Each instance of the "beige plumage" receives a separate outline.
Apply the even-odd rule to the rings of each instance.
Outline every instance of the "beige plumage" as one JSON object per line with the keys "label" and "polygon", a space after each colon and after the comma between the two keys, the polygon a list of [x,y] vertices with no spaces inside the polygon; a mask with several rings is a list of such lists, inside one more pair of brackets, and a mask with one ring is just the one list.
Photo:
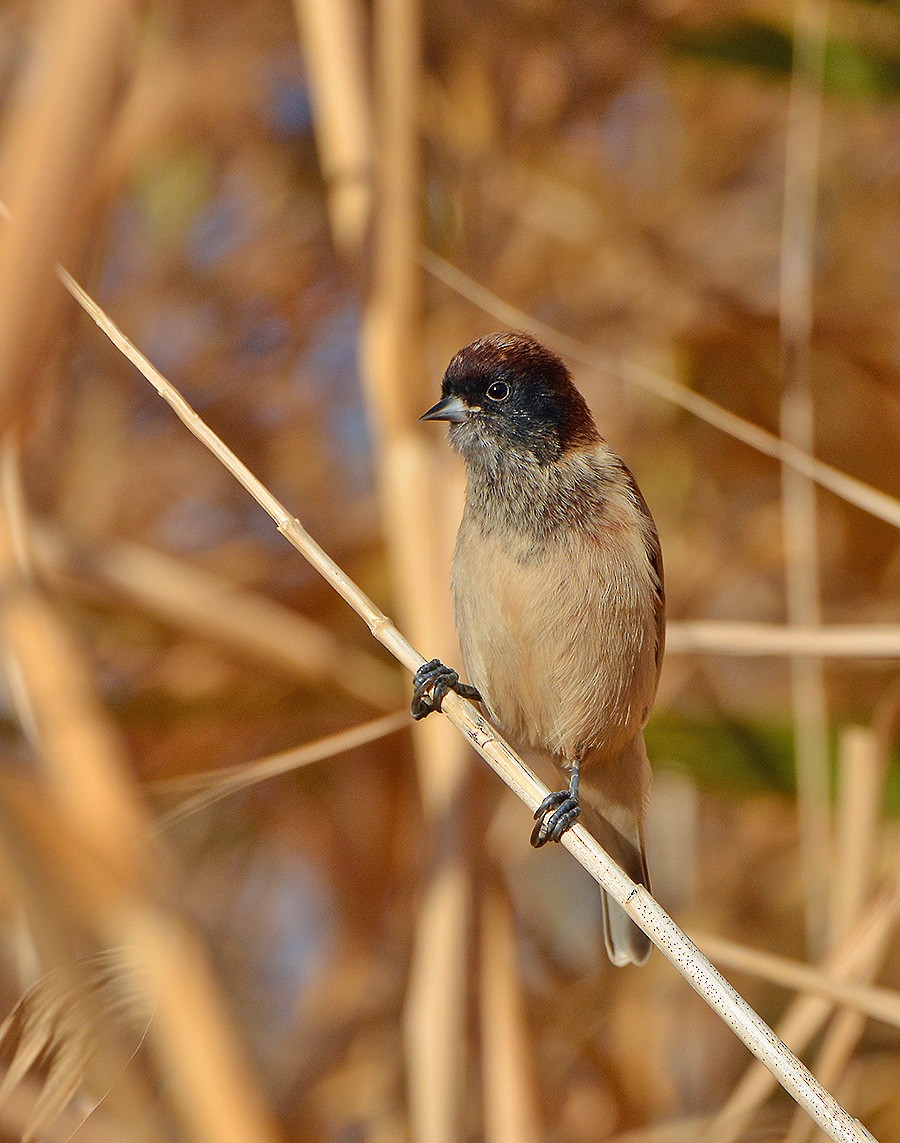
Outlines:
{"label": "beige plumage", "polygon": [[[579,812],[588,829],[632,878],[649,886],[643,843],[643,819],[651,776],[642,734],[656,694],[664,640],[663,568],[655,525],[631,474],[597,432],[587,407],[560,359],[525,334],[499,334],[462,349],[446,371],[443,401],[425,417],[451,419],[451,441],[466,461],[467,495],[453,563],[453,589],[457,624],[466,673],[498,725],[512,741],[538,749],[575,778],[571,791],[560,793],[540,815],[533,842],[556,840]],[[643,963],[650,951],[649,941],[618,906],[604,897],[604,926],[608,953],[615,964]]]}

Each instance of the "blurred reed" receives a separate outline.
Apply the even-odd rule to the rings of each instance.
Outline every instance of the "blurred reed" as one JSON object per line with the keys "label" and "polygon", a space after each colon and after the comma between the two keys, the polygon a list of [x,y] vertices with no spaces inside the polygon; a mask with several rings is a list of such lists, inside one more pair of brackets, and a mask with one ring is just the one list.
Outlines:
{"label": "blurred reed", "polygon": [[[863,1141],[868,1134],[834,1100],[726,981],[721,977],[647,891],[634,883],[617,867],[578,822],[563,837],[561,842],[647,933],[690,984],[722,1018],[809,1114],[839,1142]],[[61,273],[67,288],[103,331],[153,385],[190,431],[218,458],[277,523],[279,531],[302,553],[367,623],[374,636],[412,672],[425,661],[375,605],[306,532],[301,525],[202,420],[181,395],[129,341],[102,310],[65,271]],[[465,734],[470,743],[533,811],[548,792],[471,703],[450,691],[442,706],[448,720]],[[437,955],[444,976],[452,976],[463,959],[456,954],[461,935],[446,926],[464,915],[458,901],[446,905],[442,894],[455,894],[460,887],[457,877],[443,877],[428,901],[436,916],[425,916],[426,929],[440,941],[428,949],[431,956]],[[428,1091],[424,1131],[446,1131],[450,1116],[434,1115],[433,1092]],[[426,1078],[429,1084],[451,1071],[440,1060]],[[727,1117],[731,1123],[736,1109],[729,1108]],[[867,943],[864,951],[877,954]]]}
{"label": "blurred reed", "polygon": [[0,423],[5,429],[13,422],[22,421],[35,394],[29,382],[42,361],[50,338],[60,319],[59,301],[48,290],[57,257],[71,257],[82,245],[92,198],[91,172],[112,117],[117,87],[127,70],[129,42],[134,31],[136,5],[129,0],[87,0],[76,7],[63,0],[52,0],[41,7],[35,23],[31,72],[19,85],[6,128],[0,165],[5,181],[5,199],[14,219],[0,237],[0,293],[4,299],[0,315]]}
{"label": "blurred reed", "polygon": [[91,585],[100,588],[105,599],[111,591],[172,623],[305,679],[326,682],[369,705],[388,710],[396,705],[399,697],[395,673],[367,651],[350,646],[318,623],[247,589],[241,589],[222,577],[147,547],[123,542],[92,545],[89,549],[65,537],[58,529],[35,525],[31,536],[39,571],[57,583],[63,578],[89,592]]}
{"label": "blurred reed", "polygon": [[371,221],[373,181],[373,131],[366,70],[363,27],[365,16],[360,0],[294,0],[313,103],[321,169],[329,201],[330,225],[335,244],[346,255],[358,258]]}
{"label": "blurred reed", "polygon": [[[815,450],[815,414],[811,375],[814,268],[825,48],[828,11],[828,0],[796,0],[795,9],[793,66],[788,104],[784,202],[781,235],[780,295],[781,383],[780,423],[782,440],[809,454]],[[806,900],[806,929],[810,954],[821,954],[827,943],[828,878],[831,856],[831,824],[829,778],[828,718],[823,665],[820,658],[808,655],[789,658],[798,813]],[[786,608],[789,625],[816,626],[821,623],[819,533],[816,490],[811,478],[784,464],[782,468],[782,530],[785,556]]]}
{"label": "blurred reed", "polygon": [[[794,820],[782,799],[716,795],[689,781],[692,829],[670,829],[684,847],[668,880],[686,929],[734,933],[698,941],[715,962],[744,974],[754,1008],[779,1012],[778,987],[798,994],[782,1025],[798,1052],[817,1044],[814,1070],[890,1143],[896,1127],[896,831],[880,798],[899,709],[883,683],[899,648],[893,610],[900,503],[889,481],[895,382],[891,97],[862,91],[894,66],[897,14],[856,0],[830,8],[821,162],[814,178],[795,155],[784,174],[819,199],[815,266],[786,206],[781,239],[799,252],[806,283],[782,274],[784,334],[812,368],[817,437],[778,435],[778,233],[783,135],[792,62],[782,14],[757,12],[726,50],[789,57],[763,78],[734,61],[688,72],[677,38],[708,33],[709,9],[530,4],[520,12],[469,4],[298,0],[201,8],[50,1],[41,7],[9,6],[0,22],[0,80],[27,68],[37,78],[7,104],[5,193],[17,222],[0,233],[0,405],[22,428],[28,512],[7,459],[8,546],[0,621],[9,623],[10,690],[26,743],[6,721],[0,800],[0,982],[8,1001],[38,979],[6,1024],[0,1127],[5,1139],[223,1138],[526,1139],[662,1141],[808,1138],[809,1120],[768,1114],[769,1073],[748,1074],[720,1118],[684,1116],[726,1101],[740,1058],[726,1031],[656,959],[640,978],[585,966],[592,910],[569,892],[562,853],[530,866],[518,802],[490,855],[481,852],[481,791],[468,792],[462,739],[437,717],[415,730],[424,821],[407,770],[400,728],[400,690],[399,672],[342,634],[339,620],[278,555],[158,414],[117,380],[118,367],[64,311],[49,281],[52,262],[89,252],[98,294],[285,501],[297,496],[354,580],[299,534],[277,500],[268,506],[409,670],[421,659],[352,580],[395,609],[414,646],[454,659],[445,577],[462,488],[456,468],[414,425],[432,363],[482,329],[483,317],[530,329],[582,366],[593,398],[657,484],[653,505],[666,529],[673,613],[664,705],[736,719],[760,705],[770,726],[782,716],[786,656],[827,657],[832,719],[840,732],[830,884],[820,904],[834,948],[808,965],[766,950],[800,949]],[[778,483],[757,452],[840,498],[816,493],[823,623],[783,622]],[[365,309],[365,386],[381,509],[349,478],[370,446],[342,435],[353,365],[322,367],[336,343],[356,340],[356,309]],[[308,978],[290,976],[314,939],[318,908],[273,863],[325,894],[331,936]],[[333,766],[223,805],[250,784],[332,756]],[[504,748],[449,700],[447,713],[500,765]],[[225,1027],[202,940],[234,1012]],[[144,789],[136,773],[174,773],[203,769]],[[507,773],[529,801],[541,788],[516,769]],[[861,84],[852,102],[834,93],[835,76]],[[94,973],[96,949],[113,946],[108,973]],[[671,1115],[672,1123],[634,1133],[626,1125]],[[174,507],[193,509],[188,545]],[[709,613],[769,621],[681,620]],[[37,779],[11,777],[33,757]]]}
{"label": "blurred reed", "polygon": [[482,895],[479,999],[482,1052],[482,1079],[484,1094],[484,1138],[489,1143],[502,1143],[513,1139],[526,1143],[536,1143],[547,1135],[541,1122],[534,1073],[534,1064],[519,966],[519,955],[515,921],[511,906],[495,888]]}
{"label": "blurred reed", "polygon": [[[7,781],[3,799],[5,816],[4,845],[27,902],[31,897],[30,926],[43,961],[63,965],[76,953],[121,947],[124,970],[146,981],[152,1005],[146,1016],[158,1066],[172,1081],[176,1112],[190,1138],[269,1139],[275,1137],[219,1007],[220,1003],[195,940],[163,904],[170,873],[167,856],[151,843],[114,734],[92,692],[85,667],[61,625],[18,568],[15,528],[22,525],[10,452],[6,452],[4,512],[0,513],[0,571],[9,586],[0,622],[22,718],[43,768],[42,795],[35,784]],[[105,1031],[110,1009],[91,1004],[91,989],[80,986],[76,975],[71,994],[87,997],[77,1026],[92,1048],[87,1059],[76,1043],[53,1044],[58,1026],[39,1023],[59,1061],[27,1135],[60,1112],[85,1072],[101,1091],[111,1083],[148,1141],[159,1138],[147,1095],[134,1090],[127,1055],[113,1053],[97,1081],[91,1064],[117,1042]],[[28,1058],[38,1041],[33,1032],[20,1046]],[[227,1097],[215,1088],[228,1076]]]}
{"label": "blurred reed", "polygon": [[[432,445],[416,428],[417,415],[429,405],[423,393],[425,331],[418,254],[422,244],[424,191],[421,128],[421,98],[424,7],[419,0],[386,0],[373,10],[374,196],[371,272],[362,341],[362,364],[369,417],[374,430],[382,516],[398,611],[415,644],[448,659],[455,644],[449,615],[446,571],[453,517],[457,512]],[[411,1133],[425,1143],[454,1143],[465,1120],[467,953],[472,923],[471,863],[461,811],[468,760],[462,742],[440,718],[417,725],[413,737],[430,851],[423,855],[422,898],[417,912],[404,1020],[405,1060],[408,1080]]]}

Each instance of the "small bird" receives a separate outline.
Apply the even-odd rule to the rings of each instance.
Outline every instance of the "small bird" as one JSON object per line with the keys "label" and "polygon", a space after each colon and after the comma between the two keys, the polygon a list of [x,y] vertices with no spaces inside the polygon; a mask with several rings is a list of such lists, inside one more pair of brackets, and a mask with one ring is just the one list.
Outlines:
{"label": "small bird", "polygon": [[[419,419],[450,421],[449,440],[465,461],[467,482],[465,508],[455,548],[452,579],[456,622],[469,685],[438,659],[424,665],[415,675],[412,714],[419,719],[438,709],[449,688],[483,704],[506,737],[550,757],[569,778],[568,788],[550,794],[536,811],[531,843],[537,847],[559,839],[580,815],[596,839],[633,880],[650,888],[642,828],[651,775],[643,734],[656,694],[664,646],[664,584],[660,543],[653,519],[633,476],[597,430],[590,411],[562,359],[526,333],[500,332],[477,340],[454,355],[443,378],[442,399]],[[645,963],[652,946],[645,934],[603,893],[604,936],[608,954],[615,965]]]}

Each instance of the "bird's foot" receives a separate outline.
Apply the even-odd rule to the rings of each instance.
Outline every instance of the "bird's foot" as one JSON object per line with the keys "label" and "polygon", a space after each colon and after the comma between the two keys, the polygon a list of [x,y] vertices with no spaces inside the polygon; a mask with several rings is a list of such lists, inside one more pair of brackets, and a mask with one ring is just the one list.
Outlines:
{"label": "bird's foot", "polygon": [[477,702],[483,701],[476,687],[461,683],[457,672],[436,658],[422,665],[416,672],[413,679],[414,685],[411,713],[414,720],[421,720],[434,711],[441,712],[443,699],[451,689],[462,697]]}
{"label": "bird's foot", "polygon": [[570,788],[548,794],[538,807],[534,814],[536,824],[532,832],[530,841],[533,847],[539,848],[551,841],[559,842],[564,834],[578,818],[581,812],[577,791]]}

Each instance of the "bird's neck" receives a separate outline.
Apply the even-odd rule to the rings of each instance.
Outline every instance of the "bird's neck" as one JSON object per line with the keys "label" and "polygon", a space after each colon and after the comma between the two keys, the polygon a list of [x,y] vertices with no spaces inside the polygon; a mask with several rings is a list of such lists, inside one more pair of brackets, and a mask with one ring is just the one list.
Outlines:
{"label": "bird's neck", "polygon": [[515,534],[528,543],[544,546],[571,534],[572,529],[595,528],[604,508],[613,477],[606,449],[594,447],[572,451],[550,465],[541,465],[526,455],[507,450],[488,453],[467,463],[466,514],[469,522],[487,534],[502,532]]}

